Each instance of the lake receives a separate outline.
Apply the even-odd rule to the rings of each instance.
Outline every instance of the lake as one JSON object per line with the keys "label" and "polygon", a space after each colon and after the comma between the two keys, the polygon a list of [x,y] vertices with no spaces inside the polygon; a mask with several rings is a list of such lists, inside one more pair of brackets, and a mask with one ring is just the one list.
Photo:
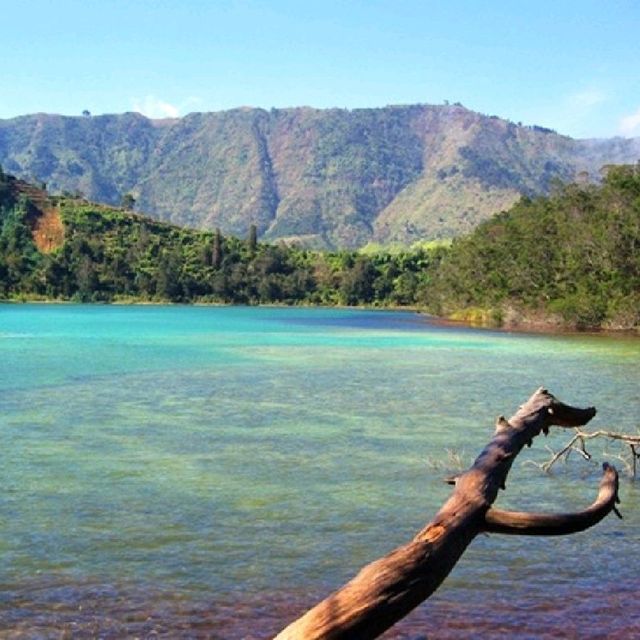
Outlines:
{"label": "lake", "polygon": [[[567,403],[599,409],[591,426],[635,432],[640,422],[640,339],[597,336],[541,336],[439,326],[414,313],[298,308],[48,305],[0,305],[0,478],[0,636],[15,638],[145,637],[251,639],[268,638],[371,561],[411,538],[434,514],[452,490],[442,478],[469,465],[490,438],[497,414],[510,415],[542,384]],[[612,515],[587,532],[560,538],[479,536],[435,595],[383,637],[388,638],[640,638],[640,511],[638,482],[623,478],[620,491],[624,521]],[[570,431],[557,429],[520,455],[496,504],[504,508],[554,511],[583,509],[596,498],[603,455],[594,443],[592,463],[575,456],[546,475],[536,466],[569,439]]]}

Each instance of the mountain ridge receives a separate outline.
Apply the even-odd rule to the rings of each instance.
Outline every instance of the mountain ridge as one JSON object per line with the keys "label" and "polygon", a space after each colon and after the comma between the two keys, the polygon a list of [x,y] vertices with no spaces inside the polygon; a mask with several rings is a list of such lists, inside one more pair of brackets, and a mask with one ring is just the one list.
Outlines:
{"label": "mountain ridge", "polygon": [[177,119],[152,120],[136,113],[90,116],[28,115],[0,121],[0,165],[17,176],[45,181],[52,191],[81,192],[90,199],[117,205],[126,192],[134,195],[138,209],[163,221],[243,236],[254,223],[262,239],[273,241],[283,239],[321,248],[356,247],[372,242],[409,244],[415,240],[445,238],[466,233],[494,213],[510,207],[523,195],[548,194],[555,181],[571,181],[582,174],[585,180],[597,180],[601,165],[636,162],[640,157],[640,139],[617,138],[576,140],[541,127],[520,125],[492,116],[486,116],[457,105],[403,105],[366,109],[315,109],[307,106],[279,109],[239,108],[221,112],[193,113]]}

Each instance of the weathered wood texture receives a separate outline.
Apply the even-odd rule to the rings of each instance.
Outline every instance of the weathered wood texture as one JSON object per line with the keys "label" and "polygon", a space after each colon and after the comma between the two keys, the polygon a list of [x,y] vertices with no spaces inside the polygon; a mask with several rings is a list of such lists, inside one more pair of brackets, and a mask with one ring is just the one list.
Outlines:
{"label": "weathered wood texture", "polygon": [[595,408],[579,409],[561,403],[545,389],[538,389],[508,422],[504,417],[498,418],[495,434],[468,471],[456,478],[453,493],[430,523],[409,542],[363,568],[352,580],[291,624],[277,636],[276,640],[350,639],[361,640],[376,638],[432,594],[444,580],[475,536],[482,532],[539,535],[556,535],[572,533],[592,526],[614,509],[617,501],[618,475],[614,468],[606,464],[597,500],[582,512],[555,515],[535,514],[502,511],[491,507],[500,489],[504,488],[507,475],[515,458],[524,446],[541,432],[548,433],[549,426],[574,427],[586,424],[596,413]]}

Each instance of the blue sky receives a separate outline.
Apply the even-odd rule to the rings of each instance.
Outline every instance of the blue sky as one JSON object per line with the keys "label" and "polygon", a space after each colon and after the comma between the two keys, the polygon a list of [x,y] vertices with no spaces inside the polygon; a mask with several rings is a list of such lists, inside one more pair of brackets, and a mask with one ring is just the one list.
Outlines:
{"label": "blue sky", "polygon": [[37,112],[79,115],[85,108],[94,114],[139,111],[153,117],[184,115],[193,111],[214,111],[242,106],[270,108],[307,105],[317,107],[373,107],[395,104],[459,102],[478,112],[551,128],[574,137],[640,136],[640,2],[636,0],[512,0],[508,1],[434,0],[324,0],[219,0],[0,0],[2,23],[0,81],[0,119]]}

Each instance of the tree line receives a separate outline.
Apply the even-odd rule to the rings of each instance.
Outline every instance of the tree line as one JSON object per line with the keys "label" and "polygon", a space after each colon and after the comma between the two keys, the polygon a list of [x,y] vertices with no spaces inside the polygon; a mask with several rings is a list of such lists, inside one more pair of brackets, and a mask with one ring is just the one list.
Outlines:
{"label": "tree line", "polygon": [[497,324],[509,321],[508,315],[524,318],[537,316],[576,328],[604,328],[626,329],[640,326],[640,165],[605,166],[602,182],[598,185],[583,183],[558,185],[550,197],[522,198],[511,210],[497,215],[481,225],[469,236],[455,240],[431,281],[428,295],[430,309],[437,314],[473,317],[474,312],[487,317]]}
{"label": "tree line", "polygon": [[247,240],[224,235],[218,230],[211,232],[190,230],[162,223],[122,210],[99,206],[76,198],[54,197],[51,202],[59,209],[65,231],[65,242],[50,253],[40,253],[34,244],[29,223],[34,214],[29,200],[8,189],[6,176],[0,183],[0,194],[4,193],[0,206],[0,298],[39,298],[88,302],[108,302],[120,300],[253,304],[382,305],[414,305],[430,273],[429,266],[435,257],[423,249],[366,255],[351,251],[327,253],[258,242],[255,227],[249,228]]}
{"label": "tree line", "polygon": [[609,166],[600,185],[578,184],[559,185],[550,197],[523,198],[511,210],[496,215],[468,236],[454,240],[450,246],[419,246],[399,250],[319,252],[291,246],[258,242],[254,226],[245,239],[222,235],[219,231],[194,231],[158,222],[128,211],[100,206],[73,197],[49,196],[49,201],[62,218],[65,238],[61,246],[43,254],[34,244],[32,229],[37,212],[34,203],[16,188],[16,180],[0,171],[0,299],[46,299],[105,302],[121,300],[251,304],[283,304],[413,306],[440,315],[497,325],[541,318],[577,328],[637,328],[640,324],[640,166]]}

